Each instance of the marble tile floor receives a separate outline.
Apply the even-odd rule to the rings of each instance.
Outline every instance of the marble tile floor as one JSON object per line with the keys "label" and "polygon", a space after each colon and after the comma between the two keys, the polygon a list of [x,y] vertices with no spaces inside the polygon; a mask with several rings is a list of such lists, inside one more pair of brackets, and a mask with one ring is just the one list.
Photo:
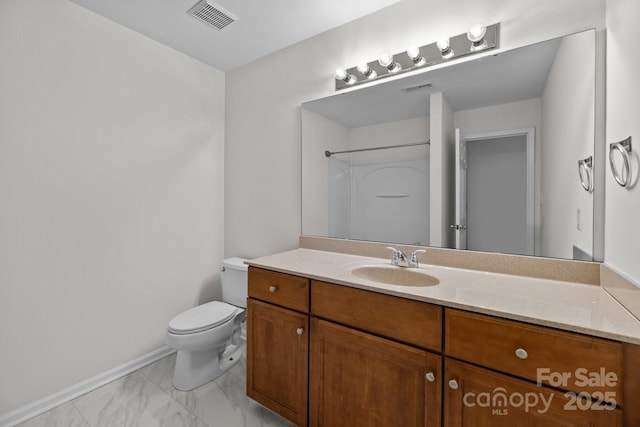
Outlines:
{"label": "marble tile floor", "polygon": [[182,392],[173,388],[172,379],[175,357],[175,353],[137,371],[20,424],[19,427],[294,427],[291,423],[249,399],[245,393],[246,364],[244,359],[222,376],[190,392]]}

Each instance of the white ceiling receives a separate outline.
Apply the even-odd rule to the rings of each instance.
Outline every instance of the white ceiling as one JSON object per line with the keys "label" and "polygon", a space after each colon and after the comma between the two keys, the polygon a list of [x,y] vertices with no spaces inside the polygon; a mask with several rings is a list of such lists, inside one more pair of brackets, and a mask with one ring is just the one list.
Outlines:
{"label": "white ceiling", "polygon": [[120,24],[225,72],[229,71],[276,51],[386,7],[401,0],[211,0],[216,4],[237,17],[236,21],[221,30],[215,29],[186,13],[198,0],[70,0]]}
{"label": "white ceiling", "polygon": [[[543,92],[546,81],[558,49],[560,38],[548,41],[501,53],[428,71],[420,74],[408,75],[403,78],[382,82],[368,88],[357,89],[304,103],[303,107],[351,128],[407,119],[429,116],[429,94],[436,92],[443,92],[454,111],[461,111],[540,97]],[[406,92],[401,89],[428,83],[433,86],[427,88]]]}

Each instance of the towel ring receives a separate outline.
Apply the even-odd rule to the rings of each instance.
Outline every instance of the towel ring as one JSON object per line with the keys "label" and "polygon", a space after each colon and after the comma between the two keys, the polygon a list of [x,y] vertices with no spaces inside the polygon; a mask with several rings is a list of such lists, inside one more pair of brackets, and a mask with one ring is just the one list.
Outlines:
{"label": "towel ring", "polygon": [[581,184],[585,191],[592,192],[594,187],[593,184],[593,158],[594,157],[590,156],[586,158],[578,161],[578,168]]}
{"label": "towel ring", "polygon": [[[609,155],[609,161],[612,173],[617,183],[623,187],[627,187],[630,185],[632,177],[631,162],[630,154],[632,149],[631,142],[631,137],[629,137],[622,141],[610,144]],[[616,151],[620,152],[623,160],[623,166],[621,170],[618,169],[614,161],[614,152]]]}

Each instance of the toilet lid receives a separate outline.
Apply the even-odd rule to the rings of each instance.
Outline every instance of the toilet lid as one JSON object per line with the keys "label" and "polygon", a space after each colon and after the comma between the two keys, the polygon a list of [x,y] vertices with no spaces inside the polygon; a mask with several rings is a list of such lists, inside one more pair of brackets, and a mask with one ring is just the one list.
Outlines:
{"label": "toilet lid", "polygon": [[237,309],[235,306],[222,302],[214,301],[194,307],[174,317],[169,323],[168,328],[169,332],[176,334],[183,334],[200,332],[214,327],[224,323],[231,319],[234,315]]}

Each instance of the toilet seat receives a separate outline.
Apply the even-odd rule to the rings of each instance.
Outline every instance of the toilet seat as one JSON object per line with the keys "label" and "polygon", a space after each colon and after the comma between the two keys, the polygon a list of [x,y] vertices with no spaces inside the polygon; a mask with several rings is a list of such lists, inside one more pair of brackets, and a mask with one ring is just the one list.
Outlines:
{"label": "toilet seat", "polygon": [[194,307],[178,315],[171,320],[168,325],[168,331],[173,334],[182,335],[200,332],[210,329],[225,323],[234,317],[238,307],[219,301],[214,301]]}

